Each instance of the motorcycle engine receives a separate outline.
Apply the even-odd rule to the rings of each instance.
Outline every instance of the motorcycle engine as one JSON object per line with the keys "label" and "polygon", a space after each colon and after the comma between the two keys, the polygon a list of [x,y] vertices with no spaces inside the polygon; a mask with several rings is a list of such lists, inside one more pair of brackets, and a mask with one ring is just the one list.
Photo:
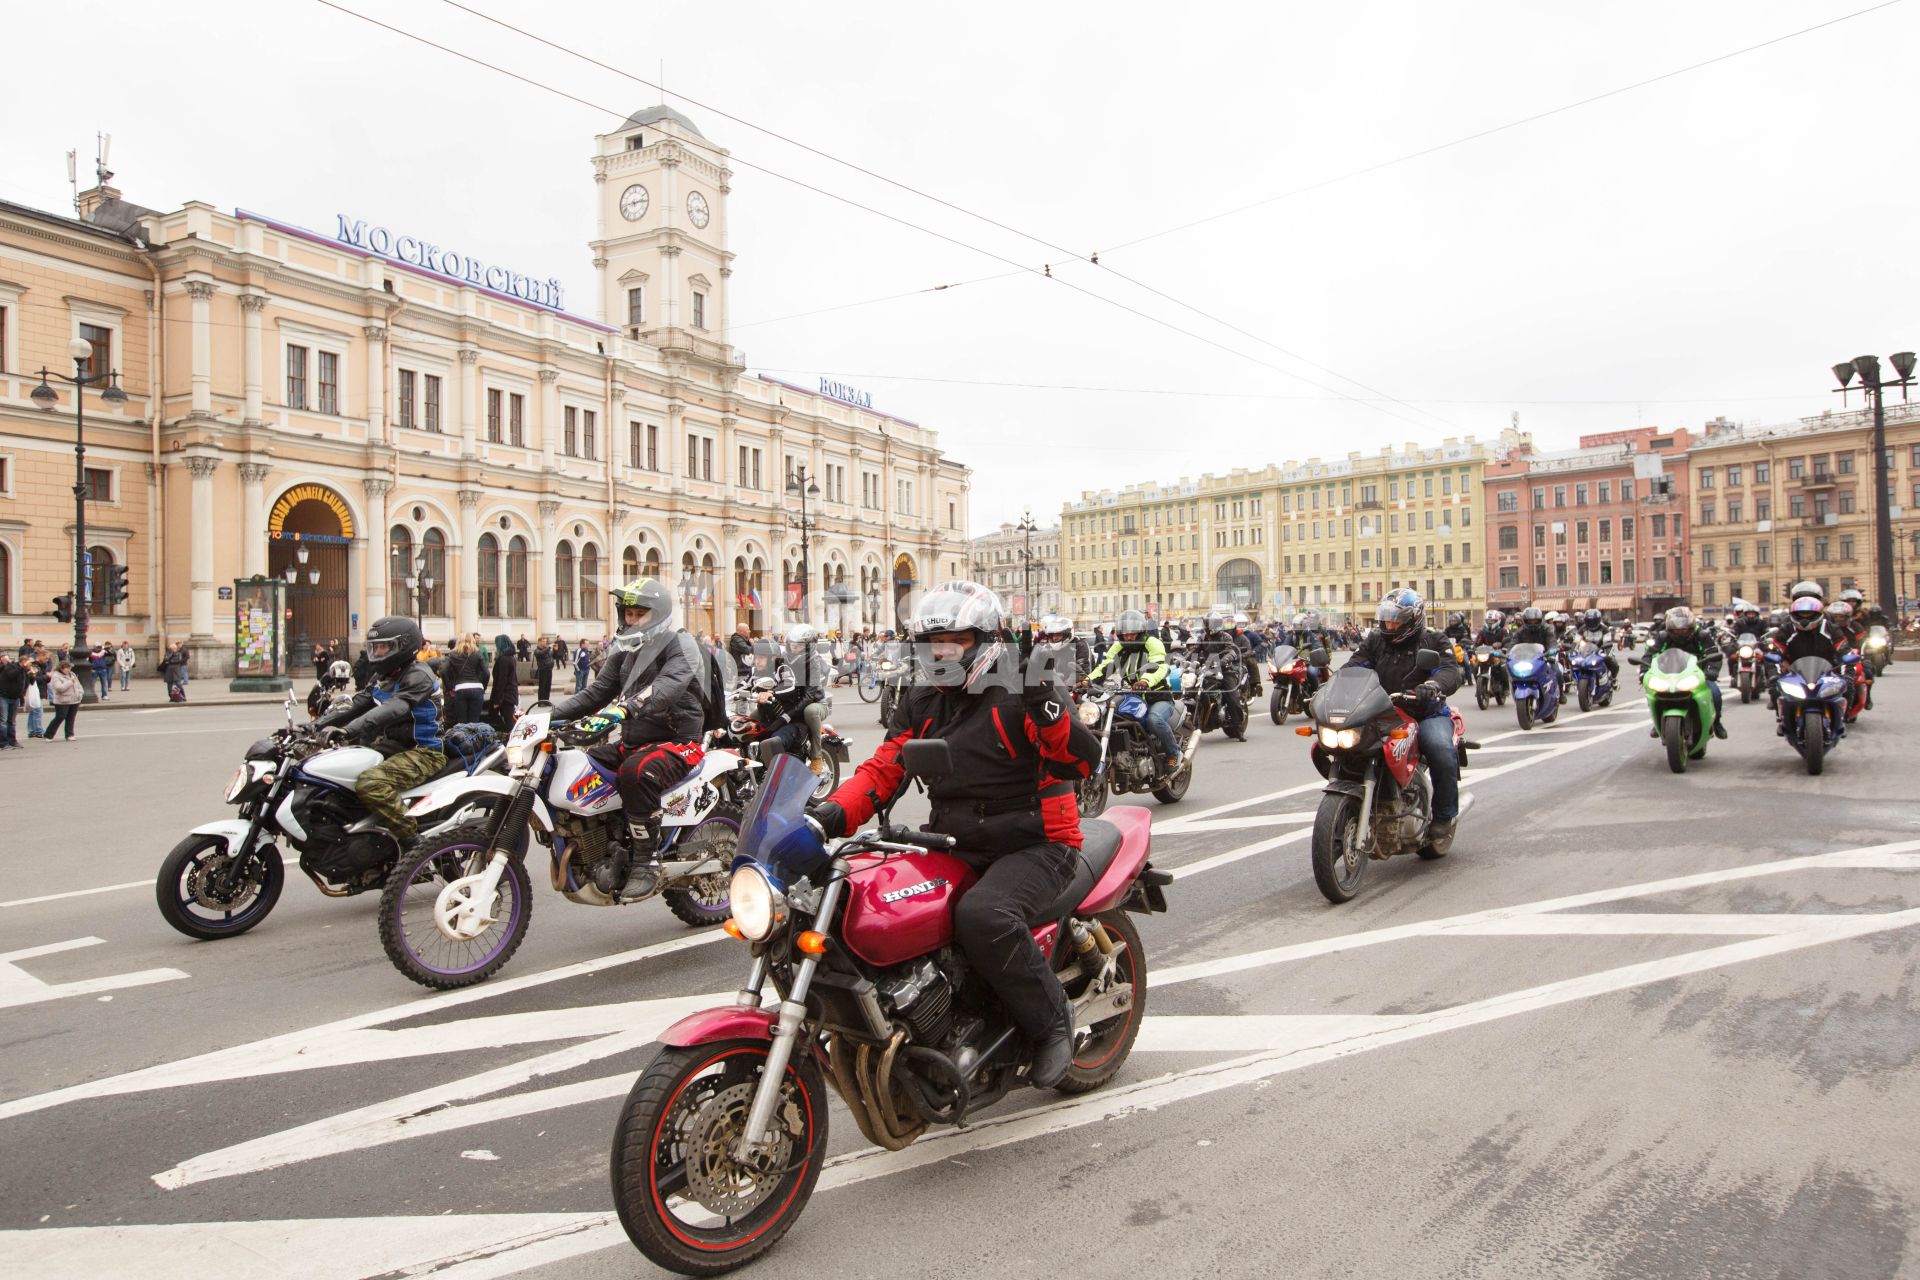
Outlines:
{"label": "motorcycle engine", "polygon": [[926,1046],[937,1046],[947,1037],[952,1025],[953,989],[946,976],[930,956],[921,959],[902,975],[880,981],[876,986],[888,1009],[908,1025],[914,1042]]}
{"label": "motorcycle engine", "polygon": [[565,841],[571,852],[569,860],[573,881],[597,885],[604,892],[611,893],[625,878],[625,871],[608,839],[608,821],[601,819],[584,819],[567,814],[557,822],[557,832]]}

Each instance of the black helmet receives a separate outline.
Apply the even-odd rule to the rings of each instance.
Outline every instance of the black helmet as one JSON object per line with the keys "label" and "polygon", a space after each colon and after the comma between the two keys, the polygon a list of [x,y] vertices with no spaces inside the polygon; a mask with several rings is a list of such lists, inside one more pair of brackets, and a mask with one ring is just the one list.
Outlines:
{"label": "black helmet", "polygon": [[1464,625],[1466,622],[1466,616],[1464,612],[1456,611],[1449,615],[1449,625]]}
{"label": "black helmet", "polygon": [[1584,619],[1591,626],[1597,626],[1602,625],[1603,619],[1600,610],[1597,608],[1590,608],[1585,612]]}
{"label": "black helmet", "polygon": [[1424,602],[1420,594],[1408,586],[1390,590],[1380,601],[1376,609],[1375,620],[1389,643],[1401,643],[1411,638],[1416,640],[1424,629]]}
{"label": "black helmet", "polygon": [[1537,624],[1541,622],[1543,617],[1542,611],[1538,607],[1528,606],[1522,612],[1521,616],[1523,623]]}
{"label": "black helmet", "polygon": [[384,676],[393,676],[414,662],[424,643],[424,637],[418,624],[411,618],[403,616],[386,616],[375,621],[368,632],[367,647],[368,658],[375,671]]}
{"label": "black helmet", "polygon": [[1203,625],[1205,633],[1210,635],[1225,630],[1228,621],[1224,615],[1216,611],[1212,611],[1204,616]]}

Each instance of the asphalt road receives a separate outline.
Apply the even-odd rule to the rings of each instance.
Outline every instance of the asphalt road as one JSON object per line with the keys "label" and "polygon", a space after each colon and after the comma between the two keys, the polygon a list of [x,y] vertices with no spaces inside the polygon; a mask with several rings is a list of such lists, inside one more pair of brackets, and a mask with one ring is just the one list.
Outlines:
{"label": "asphalt road", "polygon": [[[1465,781],[1476,802],[1447,861],[1376,863],[1359,900],[1333,908],[1313,888],[1305,844],[1317,792],[1302,740],[1257,718],[1247,745],[1208,739],[1186,801],[1155,811],[1155,864],[1177,870],[1169,914],[1144,920],[1150,1011],[1130,1063],[1107,1089],[1075,1101],[1020,1090],[964,1131],[943,1131],[898,1154],[869,1151],[836,1103],[829,1168],[799,1225],[755,1272],[956,1278],[1037,1269],[1176,1275],[1875,1277],[1920,1274],[1920,983],[1920,804],[1912,776],[1920,682],[1902,665],[1819,778],[1807,778],[1761,705],[1729,708],[1732,736],[1685,776],[1670,775],[1636,697],[1522,736],[1508,711],[1466,711],[1483,750]],[[434,996],[399,976],[379,950],[370,898],[327,900],[295,876],[271,919],[244,937],[206,945],[173,934],[153,908],[154,866],[188,826],[224,814],[219,796],[242,748],[272,720],[265,707],[190,707],[83,717],[81,740],[0,754],[0,928],[0,1250],[9,1276],[624,1277],[654,1274],[612,1221],[605,1166],[614,1113],[661,1026],[739,984],[745,947],[680,925],[659,904],[596,911],[539,890],[528,941],[502,975],[469,992]],[[837,721],[864,750],[878,738],[871,711],[843,696]]]}

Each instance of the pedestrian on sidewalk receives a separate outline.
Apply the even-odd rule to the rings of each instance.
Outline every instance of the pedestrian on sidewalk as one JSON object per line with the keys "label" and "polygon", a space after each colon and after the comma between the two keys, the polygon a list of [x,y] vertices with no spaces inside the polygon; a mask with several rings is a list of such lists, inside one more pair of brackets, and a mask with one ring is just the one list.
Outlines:
{"label": "pedestrian on sidewalk", "polygon": [[491,673],[491,685],[485,718],[496,730],[504,733],[511,729],[518,712],[519,673],[515,647],[506,634],[496,635],[496,650]]}
{"label": "pedestrian on sidewalk", "polygon": [[555,663],[554,645],[548,641],[543,641],[535,648],[534,659],[537,689],[537,701],[550,702]]}
{"label": "pedestrian on sidewalk", "polygon": [[28,714],[28,737],[33,738],[43,737],[44,710],[48,701],[46,668],[39,660],[29,660],[25,664],[27,671],[27,685],[24,704]]}
{"label": "pedestrian on sidewalk", "polygon": [[469,633],[459,638],[451,653],[445,658],[441,674],[442,683],[447,692],[447,722],[449,726],[482,721],[487,687],[487,667],[478,645],[478,633]]}
{"label": "pedestrian on sidewalk", "polygon": [[128,691],[130,678],[136,662],[136,654],[130,642],[124,640],[114,653],[115,667],[118,673],[120,690],[124,692]]}
{"label": "pedestrian on sidewalk", "polygon": [[18,749],[20,745],[17,739],[16,725],[17,715],[24,702],[29,680],[26,665],[7,654],[0,653],[0,749]]}
{"label": "pedestrian on sidewalk", "polygon": [[52,741],[56,732],[64,726],[64,735],[67,740],[72,740],[77,711],[84,698],[84,688],[79,677],[74,673],[71,662],[63,660],[49,681],[50,692],[54,713],[45,730],[44,737]]}
{"label": "pedestrian on sidewalk", "polygon": [[183,642],[175,642],[160,663],[161,672],[171,701],[186,702],[187,667],[188,659]]}
{"label": "pedestrian on sidewalk", "polygon": [[575,673],[575,694],[584,691],[589,679],[594,654],[584,637],[579,643],[573,657]]}
{"label": "pedestrian on sidewalk", "polygon": [[528,637],[524,633],[517,642],[516,647],[517,658],[520,663],[525,663],[531,660],[532,645]]}

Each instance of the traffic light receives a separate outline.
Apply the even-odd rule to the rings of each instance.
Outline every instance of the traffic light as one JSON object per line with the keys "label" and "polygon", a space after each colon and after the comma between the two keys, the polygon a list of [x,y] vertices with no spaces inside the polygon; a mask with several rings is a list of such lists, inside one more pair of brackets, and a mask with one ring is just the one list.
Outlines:
{"label": "traffic light", "polygon": [[106,605],[111,606],[125,602],[129,598],[128,583],[128,567],[123,564],[113,564],[107,567],[106,594]]}
{"label": "traffic light", "polygon": [[53,615],[58,623],[67,624],[72,622],[74,618],[73,604],[74,600],[72,593],[66,593],[53,598],[54,608]]}

